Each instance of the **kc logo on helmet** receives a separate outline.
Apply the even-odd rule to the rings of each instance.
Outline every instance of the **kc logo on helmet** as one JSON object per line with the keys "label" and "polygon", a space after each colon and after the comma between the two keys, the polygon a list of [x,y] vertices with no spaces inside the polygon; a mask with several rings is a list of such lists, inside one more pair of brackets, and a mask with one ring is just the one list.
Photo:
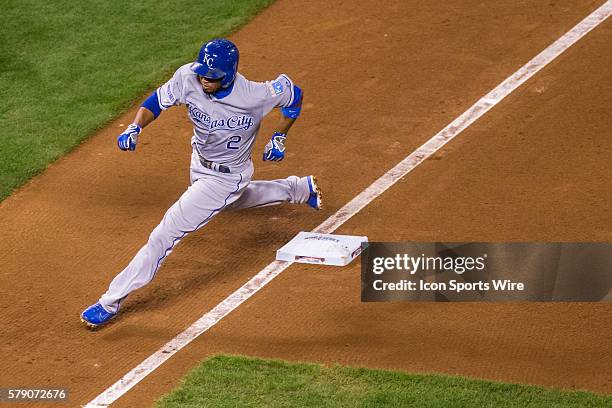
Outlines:
{"label": "kc logo on helmet", "polygon": [[210,68],[214,67],[213,66],[214,59],[209,54],[205,53],[204,58],[204,63]]}

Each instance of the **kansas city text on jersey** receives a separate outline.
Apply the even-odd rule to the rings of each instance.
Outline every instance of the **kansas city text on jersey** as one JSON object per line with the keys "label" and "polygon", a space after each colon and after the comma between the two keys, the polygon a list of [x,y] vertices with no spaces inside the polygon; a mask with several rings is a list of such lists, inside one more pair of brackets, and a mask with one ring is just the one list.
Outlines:
{"label": "kansas city text on jersey", "polygon": [[196,122],[208,131],[221,130],[238,130],[242,129],[247,130],[253,126],[254,122],[253,117],[245,115],[238,116],[237,114],[226,119],[225,118],[213,119],[208,115],[200,110],[196,107],[190,104],[187,104],[189,115],[195,123]]}

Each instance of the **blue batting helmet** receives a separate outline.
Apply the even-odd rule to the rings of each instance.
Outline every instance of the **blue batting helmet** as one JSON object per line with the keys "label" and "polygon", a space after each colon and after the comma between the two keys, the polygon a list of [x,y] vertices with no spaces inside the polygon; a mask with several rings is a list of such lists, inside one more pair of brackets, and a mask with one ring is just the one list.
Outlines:
{"label": "blue batting helmet", "polygon": [[202,46],[200,50],[196,61],[191,65],[191,69],[199,75],[207,79],[214,80],[221,79],[221,86],[225,88],[231,85],[235,78],[237,72],[239,57],[239,51],[235,44],[226,39],[213,39]]}

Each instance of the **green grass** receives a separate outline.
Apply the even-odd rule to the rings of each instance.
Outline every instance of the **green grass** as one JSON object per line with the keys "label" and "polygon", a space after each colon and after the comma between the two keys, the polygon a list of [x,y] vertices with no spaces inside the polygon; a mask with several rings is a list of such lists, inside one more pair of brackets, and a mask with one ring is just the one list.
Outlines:
{"label": "green grass", "polygon": [[328,367],[312,364],[296,364],[274,360],[265,360],[233,356],[216,356],[205,361],[189,373],[180,387],[157,402],[156,408],[191,407],[418,407],[480,407],[514,407],[521,408],[544,407],[549,408],[572,407],[579,408],[612,406],[612,398],[585,392],[559,391],[540,387],[500,383],[437,375],[415,375],[398,372],[336,366]]}
{"label": "green grass", "polygon": [[65,0],[38,1],[28,0],[0,0],[0,182],[0,200],[6,198],[11,191],[41,171],[51,162],[68,151],[129,107],[146,92],[155,88],[179,66],[195,58],[202,43],[210,38],[229,34],[251,18],[259,10],[270,4],[273,0],[205,0],[163,1],[141,0],[137,2],[114,0],[77,2]]}

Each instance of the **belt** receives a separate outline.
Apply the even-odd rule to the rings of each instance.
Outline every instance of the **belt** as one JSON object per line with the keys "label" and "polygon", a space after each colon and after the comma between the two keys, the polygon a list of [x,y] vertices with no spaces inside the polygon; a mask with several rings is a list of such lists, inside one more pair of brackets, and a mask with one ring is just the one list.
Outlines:
{"label": "belt", "polygon": [[230,168],[227,166],[212,162],[203,158],[199,156],[200,163],[205,167],[222,173],[231,173]]}

